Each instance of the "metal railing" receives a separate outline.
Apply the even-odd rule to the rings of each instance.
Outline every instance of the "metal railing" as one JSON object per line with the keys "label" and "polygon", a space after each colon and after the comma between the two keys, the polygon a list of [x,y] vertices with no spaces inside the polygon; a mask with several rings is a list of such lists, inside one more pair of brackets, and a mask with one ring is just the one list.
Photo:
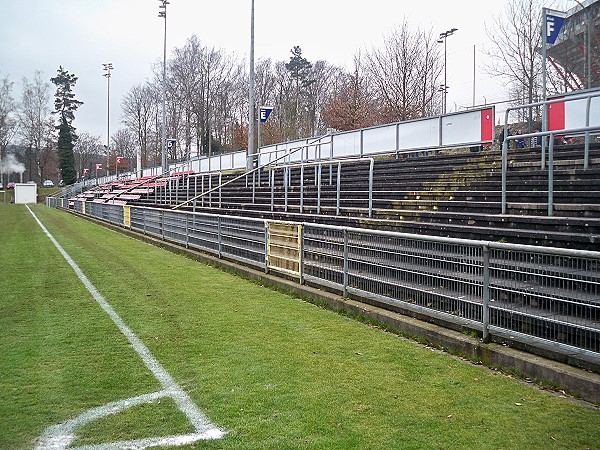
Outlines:
{"label": "metal railing", "polygon": [[356,158],[294,163],[273,166],[269,166],[269,177],[271,189],[271,211],[274,211],[275,197],[275,174],[277,170],[283,170],[284,203],[285,211],[288,212],[288,204],[289,198],[288,187],[291,186],[291,169],[300,167],[300,193],[299,202],[300,212],[304,213],[304,173],[306,167],[315,167],[315,184],[317,188],[317,215],[321,212],[322,166],[337,166],[336,179],[336,215],[340,215],[341,197],[341,168],[343,164],[347,164],[369,162],[368,210],[370,219],[373,214],[373,186],[374,158]]}
{"label": "metal railing", "polygon": [[[345,296],[353,294],[367,301],[373,300],[392,309],[480,331],[484,339],[507,339],[533,346],[550,347],[560,352],[600,361],[600,252],[552,248],[458,239],[303,223],[298,241],[299,266],[297,276],[300,283],[310,283],[335,289]],[[141,207],[92,203],[83,208],[75,200],[73,208],[88,215],[123,226],[123,208],[130,208],[130,229],[222,257],[234,260],[268,271],[269,247],[267,236],[268,222],[263,220]],[[47,198],[46,205],[68,207],[62,199]]]}
{"label": "metal railing", "polygon": [[[559,136],[584,134],[584,145],[583,168],[588,170],[589,164],[589,146],[591,133],[600,133],[600,124],[590,126],[591,102],[593,98],[600,97],[599,91],[573,95],[566,97],[506,108],[505,115],[502,148],[502,198],[501,202],[502,214],[506,214],[507,210],[507,184],[508,162],[508,143],[512,140],[517,141],[537,137],[541,137],[541,169],[545,169],[546,161],[548,162],[548,216],[553,216],[553,163],[554,137]],[[559,130],[552,130],[548,131],[546,122],[547,112],[549,106],[554,104],[586,100],[585,115],[585,126],[581,127],[575,127]],[[509,113],[514,110],[530,108],[542,106],[544,119],[543,124],[544,129],[539,132],[508,136],[508,121]],[[546,159],[546,139],[549,138],[548,153],[548,159]]]}
{"label": "metal railing", "polygon": [[[253,176],[253,189],[255,189],[255,185],[254,176],[265,168],[274,164],[282,160],[288,159],[294,154],[305,148],[304,146],[301,146],[290,149],[284,154],[278,157],[274,160],[262,165],[258,164],[256,167],[241,174],[223,183],[219,182],[218,186],[209,189],[173,207],[174,210],[193,202],[195,204],[198,199],[211,194],[215,191],[219,190],[221,193],[222,188],[239,180],[244,178],[248,180],[249,175]],[[306,145],[322,145],[322,141],[326,136],[315,139]],[[254,196],[254,190],[253,192],[253,198]]]}

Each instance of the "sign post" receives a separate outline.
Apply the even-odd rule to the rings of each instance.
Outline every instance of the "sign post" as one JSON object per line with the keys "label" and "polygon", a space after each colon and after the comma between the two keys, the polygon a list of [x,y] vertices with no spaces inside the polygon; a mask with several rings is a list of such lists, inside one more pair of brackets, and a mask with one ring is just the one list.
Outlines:
{"label": "sign post", "polygon": [[[542,77],[543,99],[544,103],[547,100],[547,44],[554,44],[565,20],[566,14],[563,12],[552,10],[544,7],[543,11],[541,36],[542,34],[542,52],[543,64]],[[542,110],[542,131],[547,131],[548,127],[548,107],[545,103]],[[541,167],[545,168],[545,153],[547,137],[542,137],[541,147],[542,159]]]}

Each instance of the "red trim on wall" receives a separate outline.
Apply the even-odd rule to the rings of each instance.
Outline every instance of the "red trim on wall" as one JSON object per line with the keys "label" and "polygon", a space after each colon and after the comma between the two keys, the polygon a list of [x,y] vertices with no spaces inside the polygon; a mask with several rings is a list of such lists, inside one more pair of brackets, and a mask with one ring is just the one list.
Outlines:
{"label": "red trim on wall", "polygon": [[491,109],[486,109],[481,111],[481,141],[485,141],[492,140],[494,135],[494,126],[493,109],[489,108]]}
{"label": "red trim on wall", "polygon": [[548,105],[548,131],[559,130],[565,130],[565,102],[559,102]]}

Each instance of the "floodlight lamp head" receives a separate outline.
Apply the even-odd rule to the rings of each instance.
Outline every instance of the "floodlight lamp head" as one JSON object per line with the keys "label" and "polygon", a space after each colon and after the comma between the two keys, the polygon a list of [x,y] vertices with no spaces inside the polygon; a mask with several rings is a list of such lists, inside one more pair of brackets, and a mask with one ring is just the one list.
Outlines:
{"label": "floodlight lamp head", "polygon": [[458,31],[458,29],[457,28],[453,28],[449,31],[452,32]]}

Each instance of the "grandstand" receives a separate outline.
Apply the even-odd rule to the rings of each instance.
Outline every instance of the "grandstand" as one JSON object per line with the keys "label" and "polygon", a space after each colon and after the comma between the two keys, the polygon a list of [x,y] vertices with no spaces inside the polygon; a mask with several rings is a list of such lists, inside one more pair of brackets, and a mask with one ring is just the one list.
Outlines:
{"label": "grandstand", "polygon": [[[245,158],[235,154],[173,166],[169,174],[114,180],[95,186],[80,186],[64,197],[46,200],[49,206],[63,207],[119,226],[271,272],[391,310],[453,328],[475,330],[485,339],[503,342],[600,372],[600,195],[600,146],[594,139],[600,131],[596,116],[581,125],[509,138],[502,150],[495,142],[490,110],[480,110],[283,144],[260,150],[256,169],[245,171]],[[574,137],[572,142],[554,145],[555,135]],[[551,137],[549,147],[535,145],[544,135]]]}
{"label": "grandstand", "polygon": [[318,165],[282,165],[264,169],[250,177],[239,177],[239,172],[231,171],[203,174],[175,172],[166,177],[144,177],[139,179],[115,181],[84,191],[73,198],[102,203],[169,208],[178,207],[184,210],[299,222],[318,222],[347,226],[451,237],[592,250],[598,249],[600,238],[600,145],[591,146],[590,155],[592,166],[584,170],[582,145],[573,144],[556,148],[554,158],[554,208],[552,217],[548,217],[548,169],[540,167],[538,147],[510,149],[507,197],[508,214],[501,214],[501,152],[490,147],[478,153],[471,153],[469,149],[434,152],[427,156],[409,155],[404,157],[382,156],[373,160],[371,193],[370,188],[370,159],[352,160],[339,164],[339,188],[337,163]]}

